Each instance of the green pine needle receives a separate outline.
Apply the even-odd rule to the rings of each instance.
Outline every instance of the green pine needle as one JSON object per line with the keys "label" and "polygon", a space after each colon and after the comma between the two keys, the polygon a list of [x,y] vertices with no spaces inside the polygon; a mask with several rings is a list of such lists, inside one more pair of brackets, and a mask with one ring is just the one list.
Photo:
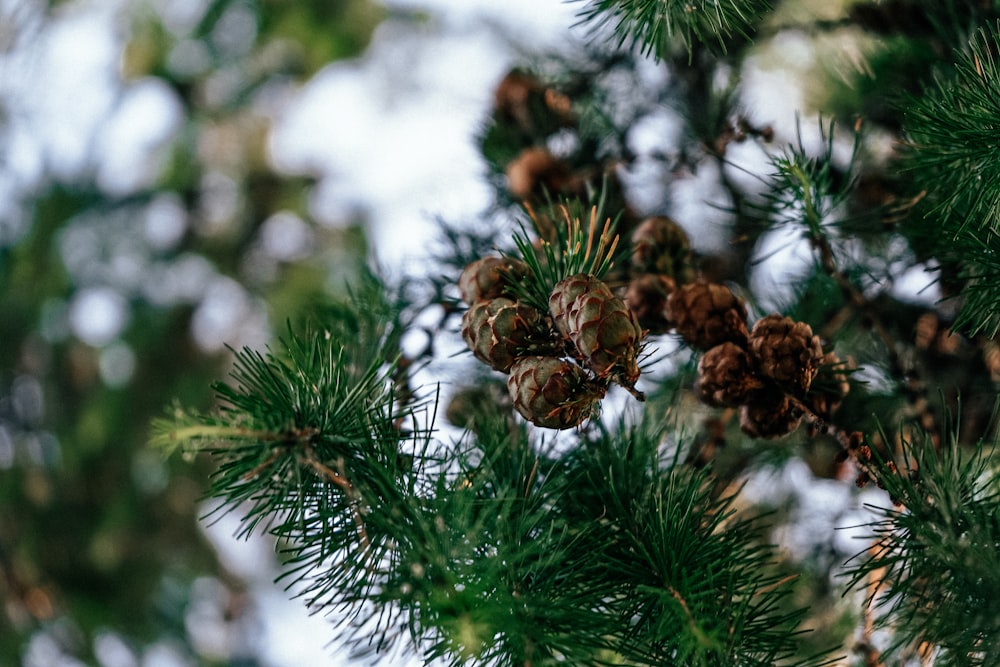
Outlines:
{"label": "green pine needle", "polygon": [[585,226],[580,203],[572,204],[563,203],[550,208],[562,219],[558,221],[543,220],[529,205],[528,212],[540,237],[535,247],[524,229],[513,237],[520,257],[531,269],[530,276],[514,286],[518,298],[545,313],[548,309],[549,297],[557,283],[566,278],[579,274],[589,274],[599,279],[603,278],[613,266],[619,238],[614,232],[615,222],[607,217],[598,235],[601,205],[592,205]]}
{"label": "green pine needle", "polygon": [[932,205],[928,213],[945,218],[952,227],[951,233],[960,232],[970,226],[976,229],[1000,230],[1000,164],[995,151],[997,122],[1000,117],[1000,68],[995,55],[1000,34],[1000,25],[993,25],[976,33],[967,50],[960,53],[952,74],[939,76],[921,95],[907,99],[904,128],[908,139],[903,148],[902,165],[927,192],[928,200]]}
{"label": "green pine needle", "polygon": [[718,496],[707,471],[692,469],[680,461],[682,447],[665,460],[661,451],[661,428],[647,422],[635,425],[620,424],[620,431],[605,433],[585,443],[571,459],[576,478],[566,499],[571,516],[589,511],[599,512],[600,521],[591,524],[590,538],[596,557],[605,564],[601,585],[617,592],[608,603],[621,621],[619,650],[630,665],[819,665],[825,660],[797,656],[799,633],[795,630],[805,613],[788,603],[792,583],[777,574],[770,574],[775,554],[766,544],[761,518],[735,516],[734,496]]}
{"label": "green pine needle", "polygon": [[804,226],[811,239],[822,239],[825,234],[824,228],[834,222],[833,215],[851,194],[856,178],[856,164],[860,149],[860,133],[856,132],[851,157],[847,166],[841,169],[834,163],[835,123],[831,120],[825,127],[821,118],[819,122],[820,136],[823,141],[823,149],[817,156],[809,153],[804,144],[799,126],[797,142],[789,145],[770,159],[773,172],[767,180],[768,189],[765,193],[763,210],[770,224],[798,224]]}
{"label": "green pine needle", "polygon": [[1000,664],[1000,548],[1000,478],[994,448],[980,441],[973,451],[962,451],[954,433],[951,441],[939,450],[929,438],[904,444],[904,462],[898,463],[899,472],[887,462],[880,464],[882,484],[901,505],[894,508],[876,508],[882,518],[872,524],[874,546],[862,554],[849,571],[852,586],[859,587],[874,579],[879,584],[868,602],[875,607],[878,622],[895,636],[883,659],[923,641],[936,648],[935,665],[969,665],[986,666]]}
{"label": "green pine needle", "polygon": [[643,54],[659,58],[668,56],[678,43],[690,53],[696,42],[718,46],[724,53],[728,39],[738,36],[748,39],[754,27],[772,7],[768,0],[592,0],[579,12],[580,24],[589,24],[596,30],[611,25],[618,47],[639,45]]}
{"label": "green pine needle", "polygon": [[956,329],[972,334],[995,335],[1000,328],[1000,280],[1000,262],[997,258],[1000,247],[1000,163],[996,149],[997,126],[1000,121],[1000,65],[995,54],[1000,43],[1000,24],[993,24],[976,32],[965,50],[959,53],[953,72],[939,75],[922,94],[905,100],[904,128],[907,139],[900,154],[900,167],[912,177],[922,219],[908,231],[933,250],[944,264],[958,266],[958,272],[969,284],[968,296],[956,321]]}

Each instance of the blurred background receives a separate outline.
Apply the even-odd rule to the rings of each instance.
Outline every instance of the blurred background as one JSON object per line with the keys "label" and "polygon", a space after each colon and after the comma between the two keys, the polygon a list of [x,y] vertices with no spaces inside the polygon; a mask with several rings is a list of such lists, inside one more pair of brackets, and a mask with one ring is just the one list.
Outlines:
{"label": "blurred background", "polygon": [[30,666],[341,665],[330,625],[272,583],[276,573],[272,544],[234,542],[236,516],[203,523],[206,468],[147,448],[150,421],[174,401],[197,409],[211,407],[211,381],[224,377],[231,355],[225,346],[262,348],[286,321],[344,290],[345,282],[368,262],[402,274],[418,266],[423,244],[433,235],[436,216],[473,217],[492,198],[472,136],[485,118],[495,84],[523,52],[559,48],[572,38],[575,7],[555,0],[53,0],[0,0],[0,601],[0,664]]}

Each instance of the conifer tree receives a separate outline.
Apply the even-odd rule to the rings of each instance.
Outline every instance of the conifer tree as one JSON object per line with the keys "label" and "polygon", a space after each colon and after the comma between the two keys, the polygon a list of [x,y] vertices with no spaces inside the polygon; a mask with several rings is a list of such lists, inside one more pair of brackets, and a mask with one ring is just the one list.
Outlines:
{"label": "conifer tree", "polygon": [[[599,0],[580,3],[580,22],[594,33],[585,55],[539,55],[501,80],[478,141],[497,187],[496,208],[474,229],[442,222],[441,272],[394,287],[373,272],[341,304],[296,324],[269,350],[238,349],[230,381],[217,383],[218,410],[205,415],[180,408],[158,424],[157,443],[209,454],[217,466],[209,493],[242,517],[244,531],[275,536],[293,587],[312,608],[329,612],[350,648],[375,660],[398,645],[450,665],[1000,665],[1000,527],[992,409],[1000,368],[997,334],[1000,164],[993,146],[1000,112],[1000,4],[975,0],[854,2],[818,17],[803,15],[798,3]],[[852,559],[791,559],[770,528],[784,518],[746,505],[741,485],[763,466],[807,460],[813,475],[863,489],[878,504]],[[813,119],[782,126],[755,121],[769,112],[746,107],[744,76],[753,57],[788,35],[808,36],[817,50]],[[754,281],[768,241],[781,232],[807,254],[785,295],[768,294]],[[669,187],[699,171],[710,174],[724,226],[676,217]],[[668,147],[642,153],[633,129],[669,105],[683,127]],[[941,300],[911,299],[892,287],[911,271],[930,273]],[[464,382],[443,375],[438,342],[466,345]],[[407,354],[401,340],[436,311],[442,314],[426,351]],[[665,176],[654,199],[637,196],[636,173],[650,167]],[[717,251],[696,242],[709,231],[725,236]],[[845,71],[847,43],[861,66]]]}

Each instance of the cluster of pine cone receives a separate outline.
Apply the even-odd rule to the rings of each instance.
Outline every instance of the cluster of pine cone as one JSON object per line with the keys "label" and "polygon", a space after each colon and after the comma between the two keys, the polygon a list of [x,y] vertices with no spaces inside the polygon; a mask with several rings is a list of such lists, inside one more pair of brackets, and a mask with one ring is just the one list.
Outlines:
{"label": "cluster of pine cone", "polygon": [[824,354],[820,339],[807,323],[773,313],[758,320],[749,331],[746,322],[747,312],[742,300],[723,284],[693,283],[677,289],[668,299],[667,310],[677,331],[691,347],[704,351],[698,366],[697,393],[702,401],[715,407],[740,407],[740,428],[751,437],[771,438],[782,436],[796,429],[807,412],[821,419],[828,419],[850,390],[845,373],[835,370],[829,376],[834,380],[821,387],[812,386],[821,368],[836,369],[840,362],[833,352]]}
{"label": "cluster of pine cone", "polygon": [[643,333],[635,317],[622,300],[604,282],[590,274],[577,274],[559,281],[551,292],[546,312],[518,299],[514,286],[527,277],[531,269],[523,261],[509,257],[486,257],[473,262],[465,268],[459,280],[461,297],[469,306],[462,319],[462,336],[476,358],[498,371],[509,374],[507,384],[515,409],[530,422],[547,428],[564,429],[576,426],[594,414],[610,383],[615,382],[632,391],[639,376],[638,357]]}
{"label": "cluster of pine cone", "polygon": [[[701,400],[711,406],[740,408],[740,428],[751,437],[779,437],[797,428],[807,411],[826,421],[850,390],[847,379],[834,352],[823,353],[821,342],[808,324],[775,314],[762,318],[748,331],[747,310],[742,300],[723,284],[696,281],[689,238],[678,224],[664,215],[644,219],[631,234],[632,249],[628,285],[624,299],[644,329],[653,334],[675,331],[691,348],[702,351],[696,389]],[[822,367],[829,370],[821,387],[813,384]]]}
{"label": "cluster of pine cone", "polygon": [[[808,412],[819,420],[828,420],[850,388],[836,354],[823,352],[821,341],[808,324],[775,314],[765,316],[748,329],[747,310],[742,300],[723,284],[695,281],[690,242],[682,228],[664,215],[645,219],[633,230],[627,272],[616,279],[622,287],[620,297],[604,281],[583,272],[557,282],[543,311],[518,298],[516,286],[531,278],[529,265],[513,257],[485,257],[466,266],[459,280],[459,291],[468,308],[462,318],[462,336],[476,358],[508,376],[507,385],[516,411],[536,425],[559,429],[575,427],[594,414],[612,381],[641,396],[634,388],[639,376],[638,357],[644,335],[676,332],[691,348],[704,352],[699,362],[696,390],[701,400],[711,406],[739,408],[741,429],[751,437],[775,438],[795,430]],[[823,383],[814,383],[822,368],[828,369]]]}
{"label": "cluster of pine cone", "polygon": [[628,279],[624,295],[625,302],[635,314],[641,326],[652,335],[662,334],[674,329],[667,308],[668,297],[677,290],[678,286],[690,283],[695,277],[693,257],[689,237],[680,225],[667,216],[653,216],[643,219],[630,234],[631,254],[627,265]]}

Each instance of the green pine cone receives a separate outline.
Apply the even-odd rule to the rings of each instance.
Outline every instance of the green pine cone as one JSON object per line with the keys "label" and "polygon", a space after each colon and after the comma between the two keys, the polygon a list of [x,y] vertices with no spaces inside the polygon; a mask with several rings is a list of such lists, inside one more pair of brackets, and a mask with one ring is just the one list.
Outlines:
{"label": "green pine cone", "polygon": [[504,296],[513,298],[512,284],[522,279],[530,273],[530,269],[525,262],[511,257],[491,257],[480,258],[466,266],[459,278],[458,285],[462,300],[470,306],[480,301],[493,299]]}
{"label": "green pine cone", "polygon": [[462,317],[462,335],[474,356],[496,370],[507,373],[518,358],[526,355],[555,354],[558,347],[542,313],[533,307],[501,297],[487,301],[477,301]]}
{"label": "green pine cone", "polygon": [[594,289],[598,289],[602,286],[606,287],[602,281],[590,274],[576,274],[558,282],[554,288],[549,298],[549,310],[556,328],[564,336],[569,336],[569,329],[568,312],[577,298]]}
{"label": "green pine cone", "polygon": [[578,274],[558,282],[549,298],[550,309],[556,329],[570,340],[585,365],[601,379],[611,379],[628,388],[633,388],[639,376],[638,360],[642,331],[633,313],[619,297],[614,294],[606,284],[592,275]]}
{"label": "green pine cone", "polygon": [[531,356],[518,359],[511,369],[508,386],[515,408],[525,419],[538,426],[556,429],[567,429],[578,425],[595,413],[599,401],[605,394],[604,388],[594,383],[583,369],[569,361],[553,357],[541,356]]}

